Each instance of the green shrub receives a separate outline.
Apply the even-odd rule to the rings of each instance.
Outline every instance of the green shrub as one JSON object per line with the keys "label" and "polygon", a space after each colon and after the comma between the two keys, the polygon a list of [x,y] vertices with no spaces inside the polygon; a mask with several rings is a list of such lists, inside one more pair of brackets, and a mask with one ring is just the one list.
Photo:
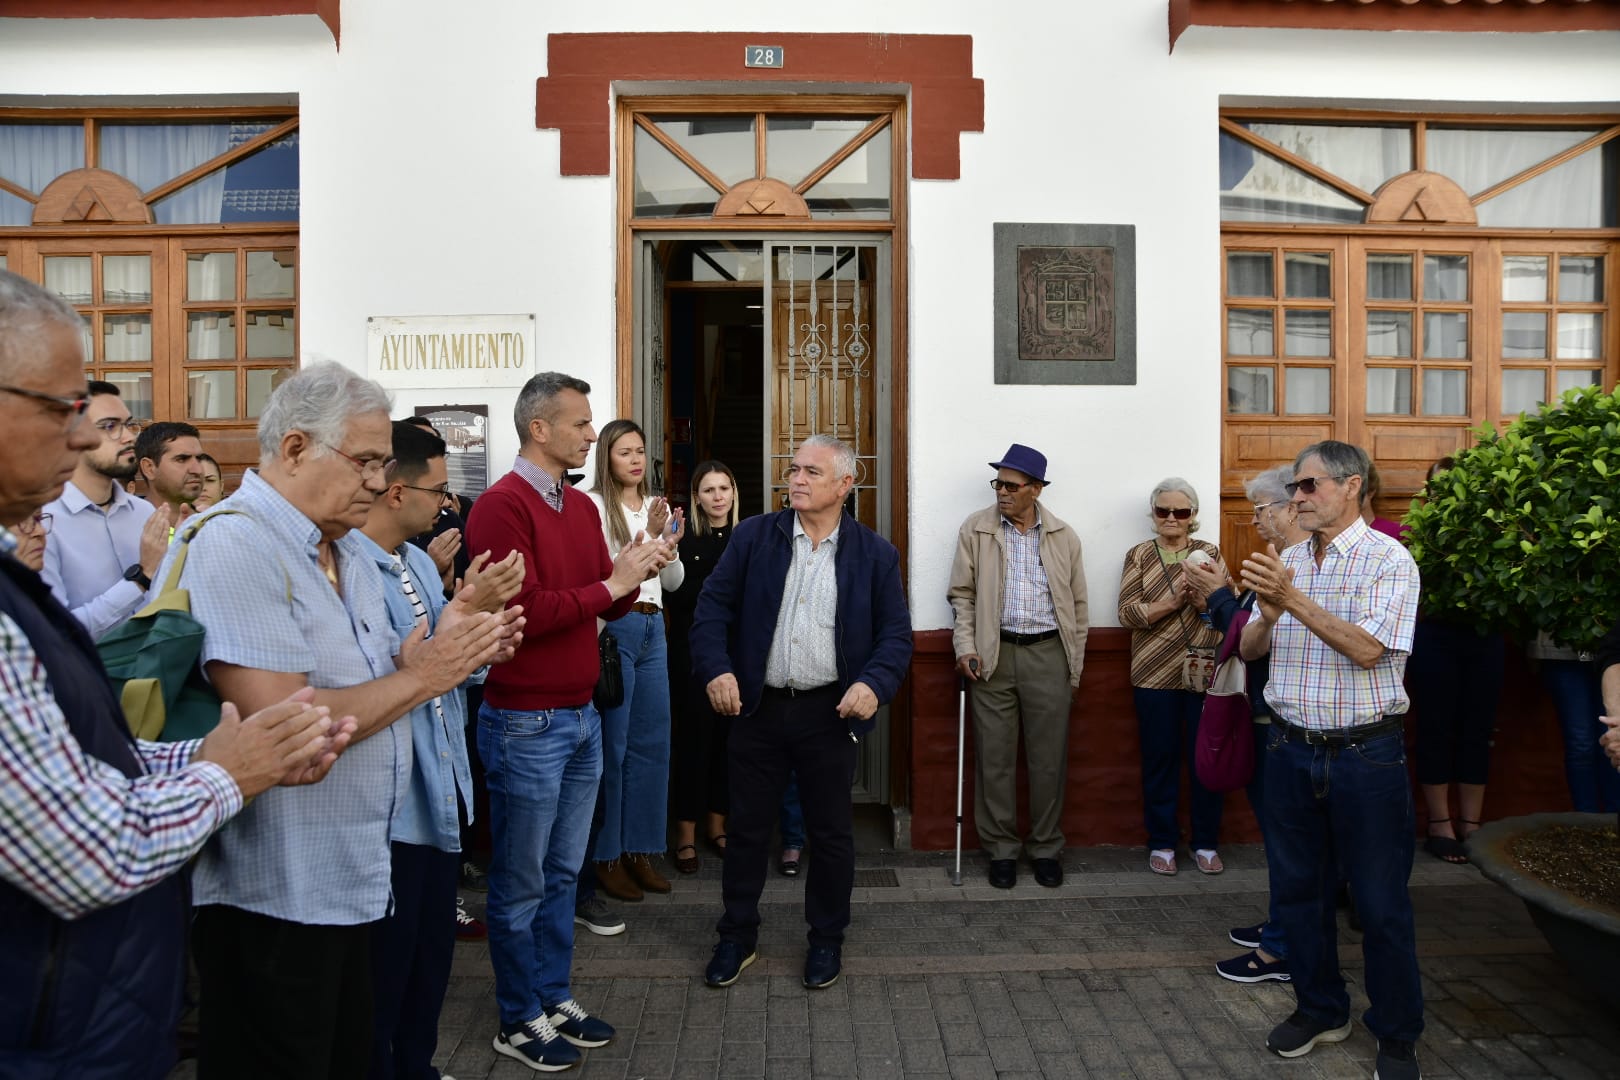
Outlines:
{"label": "green shrub", "polygon": [[1435,478],[1404,519],[1413,529],[1406,539],[1422,575],[1422,607],[1427,614],[1508,633],[1525,641],[1542,629],[1567,646],[1589,650],[1620,614],[1620,522],[1616,515],[1616,497],[1620,490],[1620,396],[1589,387],[1566,392],[1561,402],[1542,406],[1537,414],[1522,416],[1498,435],[1489,424],[1477,430],[1478,444],[1455,455],[1455,466]]}

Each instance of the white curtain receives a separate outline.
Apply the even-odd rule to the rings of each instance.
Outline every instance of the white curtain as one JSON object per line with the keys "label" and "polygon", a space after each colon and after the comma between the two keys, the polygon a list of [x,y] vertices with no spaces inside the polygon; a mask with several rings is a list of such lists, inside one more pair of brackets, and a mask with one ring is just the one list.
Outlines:
{"label": "white curtain", "polygon": [[1422,413],[1429,416],[1468,416],[1467,389],[1467,372],[1459,370],[1426,370],[1423,374],[1423,396]]}
{"label": "white curtain", "polygon": [[[107,125],[101,127],[101,166],[128,178],[143,191],[148,191],[229,150],[230,125],[223,124],[151,125]],[[220,222],[225,176],[222,168],[157,203],[153,209],[160,224],[199,224]]]}
{"label": "white curtain", "polygon": [[[36,194],[62,173],[84,167],[84,137],[82,125],[48,125],[0,124],[0,176]],[[32,223],[33,205],[17,197],[0,198],[0,226],[26,226]]]}
{"label": "white curtain", "polygon": [[1321,415],[1331,412],[1331,370],[1324,368],[1308,368],[1290,367],[1286,369],[1285,394],[1285,413],[1293,415]]}
{"label": "white curtain", "polygon": [[1410,369],[1370,368],[1367,372],[1367,396],[1366,409],[1369,414],[1400,415],[1410,415],[1412,410],[1412,374]]}

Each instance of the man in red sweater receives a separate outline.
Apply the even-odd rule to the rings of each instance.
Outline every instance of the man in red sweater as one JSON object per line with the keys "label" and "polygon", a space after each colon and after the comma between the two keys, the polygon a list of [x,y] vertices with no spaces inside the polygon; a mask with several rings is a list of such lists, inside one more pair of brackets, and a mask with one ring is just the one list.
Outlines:
{"label": "man in red sweater", "polygon": [[525,639],[513,660],[490,669],[476,735],[489,789],[492,844],[487,917],[500,1020],[494,1049],[538,1071],[564,1070],[581,1059],[577,1047],[604,1046],[615,1034],[610,1024],[588,1014],[570,994],[576,878],[583,860],[601,773],[600,719],[591,699],[598,676],[597,617],[610,620],[627,613],[640,585],[668,560],[665,545],[639,536],[611,560],[594,503],[564,483],[565,473],[583,466],[595,437],[586,382],[556,372],[531,377],[519,395],[514,415],[521,446],[512,470],[478,498],[466,527],[470,546],[499,560],[515,549],[523,554],[526,580],[514,599],[528,617]]}

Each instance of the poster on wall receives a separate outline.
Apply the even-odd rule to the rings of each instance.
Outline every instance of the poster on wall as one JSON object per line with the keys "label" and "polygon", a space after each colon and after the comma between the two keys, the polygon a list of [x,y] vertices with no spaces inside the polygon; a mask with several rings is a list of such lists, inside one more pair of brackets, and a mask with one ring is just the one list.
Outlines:
{"label": "poster on wall", "polygon": [[367,320],[368,375],[387,389],[451,389],[467,387],[521,387],[535,371],[535,318],[534,314],[492,315],[370,316]]}
{"label": "poster on wall", "polygon": [[415,415],[426,418],[445,441],[449,489],[457,495],[475,497],[483,493],[490,484],[487,436],[488,424],[488,407],[484,405],[439,405],[416,407]]}

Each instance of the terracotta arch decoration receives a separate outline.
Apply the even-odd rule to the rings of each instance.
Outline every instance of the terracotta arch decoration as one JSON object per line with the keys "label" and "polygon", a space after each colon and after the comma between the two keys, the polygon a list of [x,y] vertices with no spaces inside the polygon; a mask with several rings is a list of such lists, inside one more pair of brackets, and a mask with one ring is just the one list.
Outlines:
{"label": "terracotta arch decoration", "polygon": [[[911,175],[917,179],[956,179],[960,176],[959,137],[963,131],[983,131],[984,81],[972,77],[972,38],[968,35],[722,33],[601,33],[548,35],[547,75],[537,80],[536,126],[561,132],[560,171],[562,175],[608,175],[612,148],[611,83],[621,80],[767,84],[771,82],[897,84],[911,87]],[[745,68],[744,53],[747,45],[778,45],[785,51],[783,68]]]}
{"label": "terracotta arch decoration", "polygon": [[151,224],[153,217],[140,189],[122,175],[98,168],[81,168],[63,174],[49,183],[40,193],[32,219],[33,225],[92,223]]}
{"label": "terracotta arch decoration", "polygon": [[1477,215],[1468,195],[1451,179],[1439,173],[1424,171],[1412,171],[1392,178],[1379,188],[1367,210],[1365,219],[1368,223],[1451,224],[1477,224]]}

